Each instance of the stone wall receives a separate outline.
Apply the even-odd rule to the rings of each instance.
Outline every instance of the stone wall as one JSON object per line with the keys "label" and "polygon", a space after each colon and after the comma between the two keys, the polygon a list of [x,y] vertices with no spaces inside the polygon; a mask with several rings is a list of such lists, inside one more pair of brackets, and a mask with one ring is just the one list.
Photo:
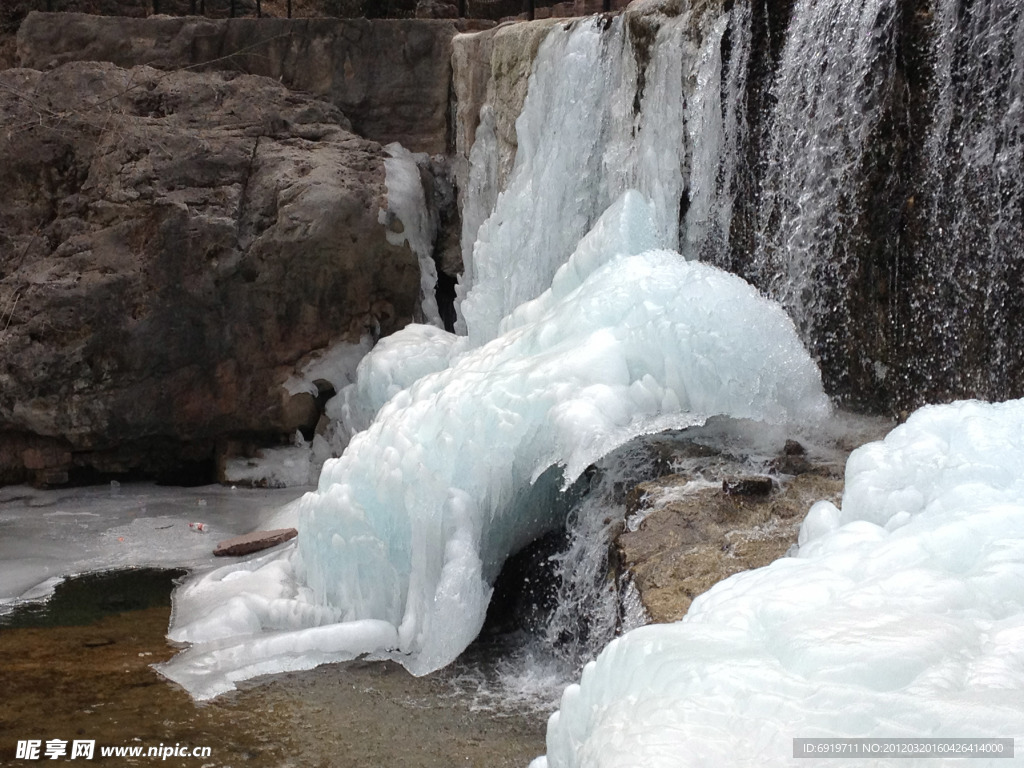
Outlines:
{"label": "stone wall", "polygon": [[91,14],[140,18],[159,14],[177,16],[198,15],[213,18],[241,17],[258,15],[283,18],[291,11],[291,18],[368,18],[372,19],[455,18],[491,21],[536,18],[579,16],[624,9],[630,0],[257,0],[5,0],[4,8],[0,10],[0,31],[14,31],[30,11]]}

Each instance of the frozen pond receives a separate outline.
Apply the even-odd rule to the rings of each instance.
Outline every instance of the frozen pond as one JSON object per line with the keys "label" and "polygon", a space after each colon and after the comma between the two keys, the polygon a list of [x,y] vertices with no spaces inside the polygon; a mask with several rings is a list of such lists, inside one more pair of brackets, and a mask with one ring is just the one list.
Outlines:
{"label": "frozen pond", "polygon": [[[6,612],[19,601],[44,598],[67,576],[97,571],[134,567],[193,568],[214,565],[213,549],[218,541],[264,527],[279,527],[288,521],[287,505],[301,495],[305,489],[237,489],[214,485],[194,488],[163,487],[150,484],[111,484],[107,486],[42,491],[22,486],[0,488],[0,613]],[[201,531],[189,524],[202,523]]]}

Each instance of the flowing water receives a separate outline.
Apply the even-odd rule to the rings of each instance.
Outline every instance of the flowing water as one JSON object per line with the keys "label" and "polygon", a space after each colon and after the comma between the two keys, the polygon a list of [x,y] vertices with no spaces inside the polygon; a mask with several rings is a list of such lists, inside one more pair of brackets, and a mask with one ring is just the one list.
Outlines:
{"label": "flowing water", "polygon": [[860,212],[860,188],[865,154],[892,84],[897,11],[892,0],[859,0],[854,2],[830,3],[802,0],[796,4],[781,61],[770,94],[775,105],[767,121],[768,146],[759,202],[757,249],[754,258],[754,279],[786,307],[805,339],[823,348],[835,347],[837,338],[856,320],[846,298],[850,270],[856,268],[857,244],[851,240]]}
{"label": "flowing water", "polygon": [[961,372],[968,389],[993,398],[1017,389],[1024,367],[1020,351],[1024,336],[1020,321],[1019,298],[1024,279],[1024,187],[1020,175],[1024,164],[1024,8],[1011,0],[979,0],[966,6],[953,0],[942,0],[937,3],[933,24],[935,63],[932,112],[925,145],[927,234],[922,245],[921,263],[926,269],[917,297],[921,314],[935,331],[922,339],[928,359],[938,363],[944,360]]}
{"label": "flowing water", "polygon": [[[521,766],[543,751],[543,715],[513,706],[482,708],[476,704],[486,689],[486,666],[470,657],[456,668],[425,678],[414,678],[396,664],[355,662],[259,681],[207,705],[197,705],[188,694],[160,677],[151,667],[176,652],[166,641],[172,580],[185,572],[133,569],[77,578],[64,582],[47,605],[29,604],[0,618],[0,761],[12,765],[18,740],[95,740],[94,763],[102,765],[241,766],[274,768],[320,766],[400,765],[415,768]],[[101,756],[101,747],[211,748],[208,757]]]}

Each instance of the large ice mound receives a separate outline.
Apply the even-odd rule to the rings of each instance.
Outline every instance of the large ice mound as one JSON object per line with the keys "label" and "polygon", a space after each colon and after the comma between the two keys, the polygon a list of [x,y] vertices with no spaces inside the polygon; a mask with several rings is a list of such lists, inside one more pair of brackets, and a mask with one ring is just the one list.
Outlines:
{"label": "large ice mound", "polygon": [[[548,726],[547,756],[534,761],[533,768],[624,766],[754,766],[791,765],[793,737],[1017,737],[1024,735],[1024,399],[995,405],[971,402],[923,408],[881,442],[858,448],[848,461],[842,509],[822,501],[813,507],[803,526],[799,555],[725,580],[696,600],[681,623],[642,627],[614,641],[584,670],[580,684],[569,687]],[[799,760],[800,765],[835,764],[830,761]],[[891,765],[908,766],[917,761],[901,759]]]}
{"label": "large ice mound", "polygon": [[301,501],[298,545],[284,555],[219,569],[185,586],[177,595],[170,638],[194,645],[160,669],[202,699],[230,689],[237,679],[369,653],[398,660],[414,673],[426,673],[449,663],[472,641],[482,625],[493,580],[507,556],[556,524],[549,496],[581,473],[590,463],[639,434],[696,424],[717,413],[770,421],[816,418],[829,410],[817,371],[784,312],[739,278],[666,250],[649,250],[645,233],[653,231],[652,206],[636,193],[628,193],[609,209],[557,274],[552,288],[507,321],[504,334],[476,349],[436,343],[427,370],[449,353],[448,367],[426,374],[392,395],[366,430],[355,435],[341,458],[325,465],[317,491]]}

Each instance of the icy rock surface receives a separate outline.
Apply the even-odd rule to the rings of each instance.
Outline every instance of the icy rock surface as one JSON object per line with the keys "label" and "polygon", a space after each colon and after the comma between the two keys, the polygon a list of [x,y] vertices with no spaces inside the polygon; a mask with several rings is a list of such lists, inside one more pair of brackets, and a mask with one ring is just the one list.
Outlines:
{"label": "icy rock surface", "polygon": [[424,376],[386,401],[367,430],[355,435],[341,459],[325,464],[318,490],[301,501],[298,547],[288,554],[215,571],[178,592],[170,638],[195,645],[160,669],[202,699],[230,689],[236,679],[370,653],[397,660],[414,673],[426,673],[449,663],[473,640],[482,625],[494,578],[506,556],[558,523],[547,498],[594,461],[639,434],[696,424],[717,413],[764,420],[814,419],[829,410],[817,372],[784,312],[739,278],[665,250],[645,250],[655,208],[637,193],[627,193],[604,215],[545,292],[495,340],[455,356],[447,368]]}
{"label": "icy rock surface", "polygon": [[368,335],[364,335],[357,344],[342,342],[328,348],[312,360],[304,367],[299,375],[293,375],[282,385],[291,396],[305,391],[315,397],[320,394],[316,381],[321,380],[329,382],[337,392],[355,380],[358,365],[373,346],[373,339]]}
{"label": "icy rock surface", "polygon": [[257,458],[240,457],[227,459],[223,464],[222,479],[223,483],[238,484],[249,487],[288,488],[315,485],[318,467],[311,444],[304,440],[301,432],[297,432],[290,446],[263,449]]}
{"label": "icy rock surface", "polygon": [[[921,409],[883,441],[860,448],[849,457],[842,509],[821,501],[813,507],[802,528],[799,555],[729,578],[698,598],[681,623],[643,627],[613,641],[564,694],[560,710],[549,721],[546,758],[537,758],[532,768],[623,766],[790,765],[793,737],[1020,737],[1024,716],[1024,432],[1024,400],[992,405],[973,401]],[[918,761],[900,759],[892,765],[911,765]]]}
{"label": "icy rock surface", "polygon": [[417,257],[421,274],[421,311],[426,322],[438,326],[442,326],[435,295],[437,272],[433,258],[434,242],[438,225],[436,217],[428,208],[417,160],[426,161],[426,154],[414,154],[395,141],[385,147],[387,157],[384,162],[386,175],[387,209],[380,209],[378,218],[379,222],[387,226],[386,239],[393,245],[407,244]]}

